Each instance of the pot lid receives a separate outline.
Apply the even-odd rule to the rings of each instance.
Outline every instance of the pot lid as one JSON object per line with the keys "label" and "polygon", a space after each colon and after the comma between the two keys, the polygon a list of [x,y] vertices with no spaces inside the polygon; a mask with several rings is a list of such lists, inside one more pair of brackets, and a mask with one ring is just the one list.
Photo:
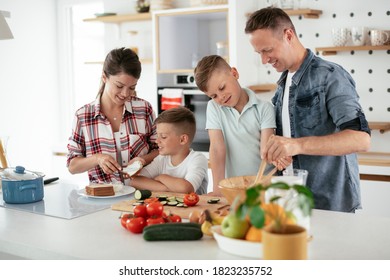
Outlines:
{"label": "pot lid", "polygon": [[44,175],[38,172],[34,172],[26,170],[23,166],[17,166],[14,168],[6,168],[2,170],[0,170],[0,174],[3,179],[14,180],[12,181],[26,180],[30,180],[39,178],[44,176]]}

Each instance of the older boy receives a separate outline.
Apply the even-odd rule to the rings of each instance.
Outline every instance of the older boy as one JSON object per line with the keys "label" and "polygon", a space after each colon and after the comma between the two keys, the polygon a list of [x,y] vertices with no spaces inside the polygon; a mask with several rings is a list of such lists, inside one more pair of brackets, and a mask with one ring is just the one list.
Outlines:
{"label": "older boy", "polygon": [[221,195],[217,184],[226,177],[250,175],[256,175],[261,162],[260,152],[270,136],[274,134],[275,122],[275,116],[273,107],[271,103],[262,101],[256,97],[254,92],[249,89],[241,87],[238,81],[239,74],[236,68],[230,66],[222,57],[215,55],[210,55],[201,59],[195,69],[195,81],[200,90],[212,99],[208,102],[206,128],[208,131],[210,139],[210,160],[213,178],[213,195]]}
{"label": "older boy", "polygon": [[196,121],[192,112],[184,107],[179,107],[163,111],[155,121],[157,133],[157,142],[159,149],[159,155],[148,165],[142,169],[138,176],[132,178],[130,185],[138,189],[146,189],[154,191],[165,191],[186,193],[193,192],[200,194],[204,194],[207,192],[208,178],[207,172],[208,168],[208,163],[207,159],[202,153],[193,151],[190,147],[196,132]]}

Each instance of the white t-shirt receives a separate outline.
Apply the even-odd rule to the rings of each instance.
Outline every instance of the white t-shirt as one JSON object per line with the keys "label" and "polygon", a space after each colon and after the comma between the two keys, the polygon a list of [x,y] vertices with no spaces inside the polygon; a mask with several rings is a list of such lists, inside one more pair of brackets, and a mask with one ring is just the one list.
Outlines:
{"label": "white t-shirt", "polygon": [[139,174],[140,175],[150,178],[154,178],[161,174],[166,174],[175,177],[184,179],[191,183],[194,189],[197,194],[203,194],[207,193],[208,179],[208,161],[206,157],[200,152],[196,152],[191,149],[189,154],[180,164],[176,166],[172,165],[171,160],[171,156],[167,156],[159,155],[148,165],[143,168]]}
{"label": "white t-shirt", "polygon": [[[282,124],[283,136],[286,137],[291,138],[291,128],[290,124],[289,107],[289,91],[292,81],[292,77],[295,73],[288,72],[286,79],[286,81],[283,98],[282,117]],[[293,167],[291,163],[290,165],[286,167],[286,171],[290,174],[293,174]]]}

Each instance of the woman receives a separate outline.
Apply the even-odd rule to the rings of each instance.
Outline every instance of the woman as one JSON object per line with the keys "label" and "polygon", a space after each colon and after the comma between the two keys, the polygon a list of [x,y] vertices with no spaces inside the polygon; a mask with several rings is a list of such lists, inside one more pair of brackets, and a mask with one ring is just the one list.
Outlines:
{"label": "woman", "polygon": [[89,181],[95,183],[120,182],[124,183],[124,178],[119,171],[136,160],[140,160],[143,165],[147,165],[158,155],[155,126],[153,124],[155,116],[150,103],[136,96],[135,89],[141,73],[141,66],[138,56],[131,49],[119,48],[111,51],[107,56],[104,63],[102,77],[102,82],[99,92],[95,101],[85,105],[76,111],[72,131],[68,146],[67,165],[70,173],[74,174],[88,171]]}

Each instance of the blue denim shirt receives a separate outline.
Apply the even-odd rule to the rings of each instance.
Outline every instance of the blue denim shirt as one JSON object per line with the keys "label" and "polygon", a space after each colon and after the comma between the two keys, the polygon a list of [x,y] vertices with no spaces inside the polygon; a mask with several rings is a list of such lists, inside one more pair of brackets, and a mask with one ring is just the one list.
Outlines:
{"label": "blue denim shirt", "polygon": [[[306,58],[300,67],[292,77],[292,82],[289,92],[289,108],[291,132],[291,137],[296,138],[308,136],[322,136],[332,134],[340,131],[339,125],[360,117],[362,124],[367,125],[362,109],[358,101],[359,97],[355,88],[355,83],[349,73],[339,65],[322,59],[316,56],[308,48]],[[361,207],[358,163],[356,153],[340,156],[322,156],[298,155],[293,157],[293,167],[308,170],[307,186],[313,191],[315,203],[315,208],[320,209],[349,212]],[[283,95],[287,73],[286,70],[278,81],[278,88],[271,102],[275,105],[276,115],[277,135],[283,135],[282,126],[282,113]]]}

